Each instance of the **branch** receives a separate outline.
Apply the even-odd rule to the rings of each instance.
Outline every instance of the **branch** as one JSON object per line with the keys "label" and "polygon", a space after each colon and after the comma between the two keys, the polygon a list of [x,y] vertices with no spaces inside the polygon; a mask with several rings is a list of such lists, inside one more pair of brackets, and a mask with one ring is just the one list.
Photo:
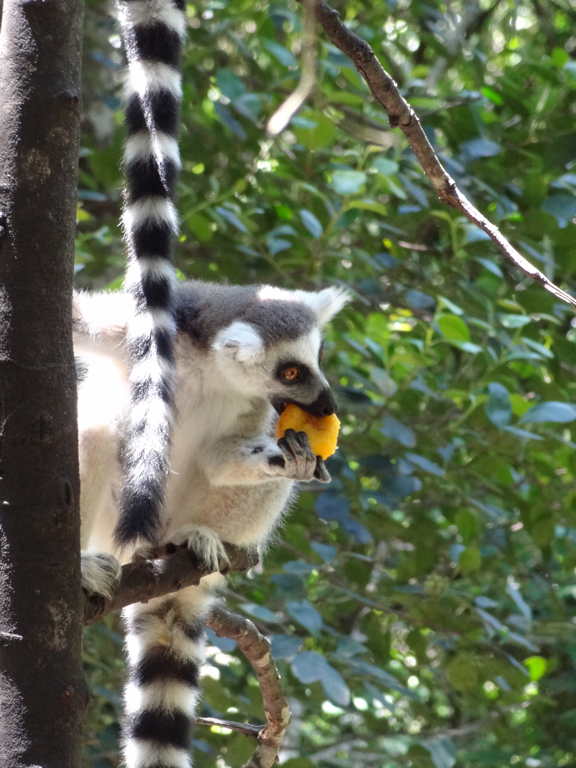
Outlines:
{"label": "branch", "polygon": [[[196,723],[203,725],[227,727],[257,738],[259,743],[251,759],[242,768],[272,768],[275,764],[290,717],[290,712],[287,701],[281,689],[279,673],[272,660],[269,641],[257,628],[252,621],[236,615],[222,608],[215,608],[205,623],[217,634],[234,640],[251,665],[259,682],[266,721],[264,726],[238,723],[230,721],[210,718],[197,718]],[[123,566],[119,583],[110,598],[84,595],[84,624],[90,624],[108,613],[136,602],[141,602],[199,583],[200,579],[213,571],[199,563],[193,554],[184,546],[176,548],[171,545],[153,552],[155,559],[138,559]],[[224,544],[230,563],[220,572],[244,571],[258,563],[258,555],[230,544]]]}
{"label": "branch", "polygon": [[258,738],[264,727],[263,725],[257,725],[237,722],[219,718],[211,717],[197,717],[193,720],[195,724],[204,726],[225,728],[237,731],[251,737]]}
{"label": "branch", "polygon": [[283,130],[295,114],[303,105],[313,90],[316,82],[316,42],[314,0],[303,0],[304,11],[303,15],[302,64],[300,80],[296,88],[272,115],[267,124],[267,131],[270,136],[276,136]]}
{"label": "branch", "polygon": [[[181,589],[185,587],[198,584],[201,578],[212,572],[199,562],[184,545],[180,548],[155,552],[157,559],[138,559],[123,566],[120,579],[111,597],[107,599],[100,596],[84,595],[84,624],[91,624],[106,614],[136,602],[143,602]],[[237,571],[245,571],[257,564],[258,558],[256,554],[226,543],[225,547],[230,563],[222,572]]]}
{"label": "branch", "polygon": [[470,202],[444,168],[428,139],[414,110],[400,93],[394,80],[384,69],[370,46],[342,23],[338,13],[323,0],[316,0],[316,17],[332,43],[350,58],[368,85],[375,99],[387,112],[391,126],[400,128],[404,133],[424,172],[431,182],[439,199],[462,213],[473,223],[486,233],[504,256],[526,275],[543,286],[548,292],[569,305],[576,307],[576,299],[554,283],[513,247],[501,231]]}
{"label": "branch", "polygon": [[266,724],[258,734],[258,746],[250,760],[242,768],[272,768],[277,762],[278,755],[291,715],[287,700],[282,691],[278,671],[272,660],[269,640],[260,632],[252,621],[234,614],[224,608],[215,608],[206,622],[218,635],[235,640],[254,670],[259,683],[266,720]]}

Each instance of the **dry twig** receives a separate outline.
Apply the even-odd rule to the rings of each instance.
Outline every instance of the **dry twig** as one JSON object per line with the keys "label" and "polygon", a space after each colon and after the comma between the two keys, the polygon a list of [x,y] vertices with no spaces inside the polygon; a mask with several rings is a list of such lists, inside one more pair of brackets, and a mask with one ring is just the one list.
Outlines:
{"label": "dry twig", "polygon": [[338,12],[322,0],[316,0],[316,17],[332,43],[350,58],[369,87],[375,99],[387,112],[391,126],[400,128],[404,133],[424,172],[431,182],[439,199],[459,211],[488,235],[504,256],[526,275],[543,286],[548,292],[571,306],[576,307],[576,298],[559,287],[522,255],[507,239],[498,228],[477,209],[463,193],[443,166],[428,139],[414,110],[401,94],[394,80],[384,69],[369,44],[345,26],[340,19]]}
{"label": "dry twig", "polygon": [[234,614],[224,608],[218,608],[212,611],[207,623],[217,634],[235,640],[238,646],[253,668],[259,683],[266,720],[266,724],[258,735],[258,745],[253,755],[243,768],[272,768],[277,762],[278,753],[291,716],[287,700],[282,691],[279,673],[271,657],[269,641],[257,628],[252,621]]}
{"label": "dry twig", "polygon": [[[271,656],[269,641],[251,621],[222,608],[216,608],[206,622],[218,635],[235,640],[239,648],[251,665],[259,682],[266,721],[266,725],[255,725],[210,718],[197,718],[196,723],[202,725],[227,727],[257,738],[258,745],[251,759],[243,768],[272,768],[275,764],[290,717],[289,706],[280,686],[280,676]],[[184,546],[177,549],[159,550],[154,553],[157,559],[139,559],[123,566],[120,580],[110,599],[94,596],[85,596],[84,623],[90,624],[108,613],[134,603],[148,600],[196,584],[211,571],[200,565],[194,556]],[[257,555],[229,544],[224,544],[230,563],[225,571],[246,570],[257,564]]]}

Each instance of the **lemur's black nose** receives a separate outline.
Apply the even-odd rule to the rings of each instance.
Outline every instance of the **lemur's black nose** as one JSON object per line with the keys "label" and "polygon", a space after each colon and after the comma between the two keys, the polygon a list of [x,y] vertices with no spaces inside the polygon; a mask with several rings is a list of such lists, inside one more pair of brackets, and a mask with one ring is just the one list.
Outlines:
{"label": "lemur's black nose", "polygon": [[337,405],[331,390],[329,388],[325,388],[320,393],[315,401],[310,404],[302,404],[302,408],[311,414],[318,417],[328,416],[337,413]]}

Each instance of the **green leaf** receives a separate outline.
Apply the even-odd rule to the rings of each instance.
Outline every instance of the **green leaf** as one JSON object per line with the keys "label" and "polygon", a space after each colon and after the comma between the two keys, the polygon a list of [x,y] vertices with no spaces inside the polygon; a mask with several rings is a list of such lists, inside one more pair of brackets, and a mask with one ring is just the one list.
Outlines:
{"label": "green leaf", "polygon": [[512,415],[512,407],[508,391],[504,386],[497,382],[492,382],[488,385],[489,397],[485,407],[485,411],[491,423],[498,427],[502,427],[508,424]]}
{"label": "green leaf", "polygon": [[434,764],[434,768],[452,768],[456,763],[456,750],[454,744],[447,738],[440,737],[435,739],[423,741],[422,743],[430,753]]}
{"label": "green leaf", "polygon": [[502,147],[497,143],[488,139],[482,138],[478,138],[463,143],[461,148],[464,153],[473,159],[492,157],[502,152]]}
{"label": "green leaf", "polygon": [[442,476],[445,474],[443,469],[439,465],[423,456],[408,451],[405,455],[406,459],[423,470],[437,476]]}
{"label": "green leaf", "polygon": [[389,176],[397,174],[399,169],[398,163],[389,159],[385,155],[381,154],[374,157],[371,161],[371,165],[375,168],[382,174],[386,176]]}
{"label": "green leaf", "polygon": [[351,195],[358,194],[366,182],[366,175],[364,172],[352,170],[337,170],[333,172],[331,185],[336,192],[341,195]]}
{"label": "green leaf", "polygon": [[310,541],[310,547],[326,562],[331,562],[336,556],[338,552],[337,548],[331,545],[328,545],[321,542],[315,541]]}
{"label": "green leaf", "polygon": [[478,518],[472,511],[466,510],[461,510],[456,514],[455,521],[461,536],[465,544],[467,545],[478,536],[480,529]]}
{"label": "green leaf", "polygon": [[323,229],[322,225],[315,215],[310,211],[306,209],[301,209],[298,213],[303,224],[310,234],[315,238],[319,238],[323,233]]}
{"label": "green leaf", "polygon": [[302,639],[292,635],[276,634],[271,635],[271,649],[273,657],[277,659],[289,659],[295,656],[302,645]]}
{"label": "green leaf", "polygon": [[413,430],[402,423],[392,416],[386,416],[380,431],[386,436],[399,442],[406,447],[414,447],[416,443],[416,439]]}
{"label": "green leaf", "polygon": [[493,103],[500,106],[504,103],[502,96],[496,91],[494,89],[487,86],[485,86],[480,89],[482,94]]}
{"label": "green leaf", "polygon": [[523,663],[528,669],[531,681],[537,681],[545,675],[548,667],[548,662],[544,657],[538,656],[531,656],[524,659]]}
{"label": "green leaf", "polygon": [[341,674],[333,667],[329,663],[325,661],[324,666],[322,667],[320,679],[326,694],[336,705],[343,707],[347,707],[350,702],[350,691]]}
{"label": "green leaf", "polygon": [[289,69],[296,69],[298,66],[298,62],[292,53],[284,46],[273,40],[267,39],[262,41],[262,45],[280,64]]}
{"label": "green leaf", "polygon": [[220,68],[216,74],[216,83],[220,91],[232,102],[233,102],[245,93],[246,89],[243,82],[228,68]]}
{"label": "green leaf", "polygon": [[462,318],[452,314],[441,314],[436,319],[437,325],[441,333],[448,341],[461,343],[470,341],[470,332],[468,326]]}
{"label": "green leaf", "polygon": [[345,207],[345,210],[353,210],[353,209],[369,211],[384,216],[388,215],[388,210],[386,206],[375,201],[369,200],[354,200],[348,202]]}
{"label": "green leaf", "polygon": [[567,225],[570,220],[576,216],[576,196],[572,194],[561,193],[551,194],[542,204],[542,209],[556,218],[558,222],[559,226],[563,227]]}
{"label": "green leaf", "polygon": [[461,552],[459,559],[459,567],[462,572],[466,574],[476,571],[479,569],[482,563],[482,558],[479,548],[474,546],[469,546]]}
{"label": "green leaf", "polygon": [[293,119],[292,124],[295,134],[300,143],[307,148],[313,150],[323,149],[329,147],[333,142],[336,136],[337,130],[334,124],[326,117],[319,113],[307,113],[306,118],[302,117],[297,117]]}
{"label": "green leaf", "polygon": [[245,225],[234,212],[229,209],[222,206],[219,206],[214,209],[216,213],[217,213],[235,228],[239,231],[247,234],[249,231]]}
{"label": "green leaf", "polygon": [[209,219],[197,213],[191,213],[186,218],[186,222],[188,226],[200,242],[208,242],[213,238],[213,234],[212,224]]}
{"label": "green leaf", "polygon": [[548,401],[536,405],[524,414],[521,420],[524,423],[540,423],[544,422],[561,423],[567,423],[576,420],[576,406],[570,403],[553,401]]}
{"label": "green leaf", "polygon": [[510,314],[499,314],[498,318],[503,327],[510,329],[514,329],[523,327],[531,322],[532,322],[532,318],[526,315]]}
{"label": "green leaf", "polygon": [[291,617],[309,631],[313,635],[318,634],[322,627],[323,623],[322,617],[309,601],[305,600],[295,600],[293,601],[288,601],[286,605],[286,610]]}

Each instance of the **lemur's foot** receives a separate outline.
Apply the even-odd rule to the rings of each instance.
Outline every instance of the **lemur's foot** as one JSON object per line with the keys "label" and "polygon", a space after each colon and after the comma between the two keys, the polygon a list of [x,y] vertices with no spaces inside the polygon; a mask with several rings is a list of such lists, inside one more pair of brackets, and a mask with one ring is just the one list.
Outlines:
{"label": "lemur's foot", "polygon": [[95,595],[110,598],[119,580],[121,572],[121,565],[115,557],[107,553],[81,552],[81,566],[82,588],[90,595]]}
{"label": "lemur's foot", "polygon": [[170,536],[168,545],[179,547],[185,545],[198,559],[202,564],[212,572],[228,570],[229,560],[224,546],[218,535],[208,527],[200,525],[189,525],[183,527]]}

